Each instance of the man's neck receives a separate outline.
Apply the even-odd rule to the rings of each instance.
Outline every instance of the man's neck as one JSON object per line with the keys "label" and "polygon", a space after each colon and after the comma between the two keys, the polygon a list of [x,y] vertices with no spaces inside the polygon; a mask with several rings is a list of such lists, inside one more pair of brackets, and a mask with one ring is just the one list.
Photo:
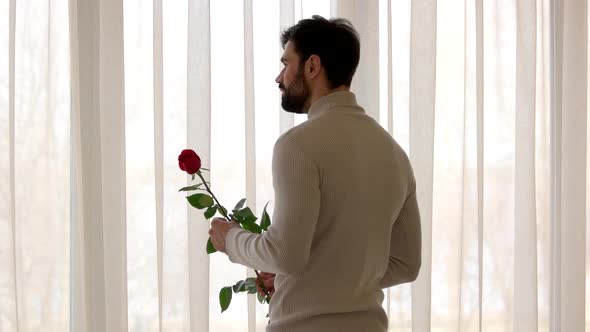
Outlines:
{"label": "man's neck", "polygon": [[309,109],[316,101],[325,96],[336,92],[343,91],[350,91],[350,87],[343,85],[340,86],[332,89],[330,89],[326,87],[320,88],[313,90],[310,98],[309,99],[309,104],[306,104],[305,107],[306,110],[309,111]]}

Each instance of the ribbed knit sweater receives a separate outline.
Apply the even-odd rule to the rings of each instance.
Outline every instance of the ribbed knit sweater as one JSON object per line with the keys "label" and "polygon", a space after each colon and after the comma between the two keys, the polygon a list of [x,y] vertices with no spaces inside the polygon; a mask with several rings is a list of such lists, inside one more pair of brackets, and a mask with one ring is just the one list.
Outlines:
{"label": "ribbed knit sweater", "polygon": [[270,313],[267,331],[309,332],[320,331],[358,332],[387,331],[388,319],[382,305],[384,295],[382,289],[398,284],[415,280],[420,267],[421,245],[420,221],[413,172],[406,154],[390,135],[357,104],[354,94],[347,91],[339,91],[320,98],[310,108],[307,121],[291,129],[278,138],[274,148],[272,167],[275,196],[272,224],[264,234],[255,234],[240,228],[231,228],[226,237],[226,250],[230,261],[262,271],[276,273],[274,295],[269,306]]}

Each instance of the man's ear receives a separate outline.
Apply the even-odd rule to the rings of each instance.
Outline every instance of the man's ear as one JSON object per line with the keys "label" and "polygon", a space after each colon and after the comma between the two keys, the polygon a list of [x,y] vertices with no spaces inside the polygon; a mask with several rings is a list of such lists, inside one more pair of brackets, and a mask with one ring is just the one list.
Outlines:
{"label": "man's ear", "polygon": [[308,65],[306,69],[310,78],[314,78],[320,74],[321,68],[322,66],[320,57],[316,55],[311,55],[308,59]]}

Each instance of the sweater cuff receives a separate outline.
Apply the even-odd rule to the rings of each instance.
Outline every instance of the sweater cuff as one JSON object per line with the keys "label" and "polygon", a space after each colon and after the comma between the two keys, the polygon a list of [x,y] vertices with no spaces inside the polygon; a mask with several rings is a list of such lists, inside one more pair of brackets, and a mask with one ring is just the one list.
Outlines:
{"label": "sweater cuff", "polygon": [[238,247],[238,238],[239,234],[245,232],[249,232],[240,227],[235,227],[228,230],[225,240],[226,255],[227,253],[229,260],[233,263],[238,263],[237,258],[240,255],[237,251],[241,250]]}

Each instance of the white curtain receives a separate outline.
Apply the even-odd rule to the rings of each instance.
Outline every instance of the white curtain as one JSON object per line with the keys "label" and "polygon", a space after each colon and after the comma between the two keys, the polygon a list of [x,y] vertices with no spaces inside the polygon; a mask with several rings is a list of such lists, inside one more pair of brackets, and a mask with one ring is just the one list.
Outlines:
{"label": "white curtain", "polygon": [[0,0],[0,281],[0,331],[265,331],[267,307],[244,295],[235,295],[229,310],[220,314],[218,290],[253,273],[229,262],[223,254],[205,255],[208,224],[199,212],[188,206],[178,189],[190,180],[178,169],[176,158],[182,148],[194,148],[202,157],[216,195],[229,207],[244,196],[257,215],[273,195],[270,170],[273,143],[281,133],[306,119],[281,111],[275,78],[280,68],[279,31],[312,14],[349,17],[361,34],[361,62],[352,88],[369,114],[377,119],[409,153],[416,173],[423,224],[423,266],[417,281],[386,290],[385,308],[393,331],[581,331],[590,328],[589,264],[586,257],[590,249],[588,121],[588,9],[587,0],[400,0],[226,0],[222,1],[152,0]]}

